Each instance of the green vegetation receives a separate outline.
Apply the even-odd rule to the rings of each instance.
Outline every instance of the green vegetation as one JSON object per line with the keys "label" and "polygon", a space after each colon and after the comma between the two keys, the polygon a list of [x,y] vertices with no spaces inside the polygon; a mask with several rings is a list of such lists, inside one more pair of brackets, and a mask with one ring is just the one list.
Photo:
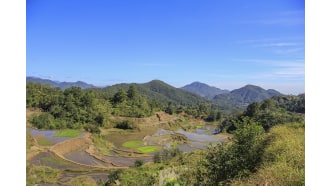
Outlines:
{"label": "green vegetation", "polygon": [[160,149],[156,146],[145,146],[141,147],[138,147],[137,150],[143,153],[147,153],[158,152]]}
{"label": "green vegetation", "polygon": [[297,96],[289,96],[291,95],[285,96],[276,96],[271,99],[274,100],[276,105],[287,110],[287,111],[301,113],[305,113],[305,94],[301,94]]}
{"label": "green vegetation", "polygon": [[43,136],[39,136],[35,138],[38,144],[41,145],[46,146],[51,145],[52,140],[51,142],[51,140],[46,138]]}
{"label": "green vegetation", "polygon": [[59,166],[66,166],[70,165],[70,163],[66,161],[64,161],[56,157],[52,157],[46,156],[48,157],[44,157],[40,158],[40,163],[45,164],[53,164]]}
{"label": "green vegetation", "polygon": [[235,117],[229,117],[222,122],[219,127],[222,131],[224,130],[231,133],[236,130],[246,117],[251,118],[255,121],[261,124],[265,130],[269,130],[273,126],[280,124],[292,122],[304,122],[304,114],[292,112],[280,106],[276,100],[275,96],[274,98],[266,100],[262,102],[257,102],[250,104],[244,112],[244,113],[240,114]]}
{"label": "green vegetation", "polygon": [[76,137],[81,135],[82,133],[82,132],[78,130],[66,129],[64,130],[60,130],[56,131],[56,134],[55,132],[54,137]]}
{"label": "green vegetation", "polygon": [[[232,112],[231,114],[218,110],[220,108],[200,97],[174,88],[158,80],[143,84],[122,84],[100,89],[83,90],[77,87],[73,87],[62,90],[39,84],[27,83],[27,107],[39,107],[43,112],[31,116],[28,121],[35,127],[41,129],[55,129],[59,130],[54,136],[61,137],[75,137],[81,135],[82,129],[92,133],[92,140],[96,148],[96,152],[109,155],[114,145],[131,149],[144,153],[150,153],[155,152],[153,164],[145,163],[141,160],[137,160],[133,166],[127,169],[110,171],[108,185],[115,185],[116,181],[123,185],[217,185],[221,184],[242,185],[304,185],[305,166],[304,161],[304,121],[305,99],[304,95],[294,96],[278,96],[248,105],[251,98],[249,92],[253,90],[237,92],[243,99],[245,111]],[[172,135],[169,139],[174,144],[172,149],[162,149],[156,146],[143,146],[142,138],[149,134],[148,124],[157,120],[155,130],[158,124],[165,128],[191,130],[204,128],[200,122],[210,122],[214,125],[218,125],[222,132],[232,133],[233,137],[226,144],[212,145],[206,150],[183,153],[174,147],[178,144],[188,142],[187,137],[183,135]],[[27,165],[27,184],[55,183],[61,174],[59,170],[43,166]],[[95,185],[95,181],[88,177],[81,176],[73,179],[67,183],[73,185],[81,185],[85,183]],[[60,165],[62,161],[55,158],[43,157],[39,162]],[[50,141],[41,137],[36,139],[40,145],[50,145]],[[32,136],[27,133],[27,149],[34,144]],[[269,89],[264,95],[268,96],[277,93]],[[144,127],[138,128],[136,123],[145,123],[150,122]],[[159,111],[163,111],[169,114],[160,114],[157,119],[154,115]],[[111,131],[117,134],[111,138]],[[255,86],[245,88],[255,90]],[[230,95],[227,101],[233,101]],[[112,139],[111,143],[105,139]],[[140,119],[149,116],[153,117]]]}
{"label": "green vegetation", "polygon": [[93,134],[92,137],[93,144],[98,148],[101,153],[106,155],[110,155],[110,149],[111,151],[114,145],[108,141],[106,140],[105,139],[103,135],[99,134]]}
{"label": "green vegetation", "polygon": [[134,164],[134,167],[141,167],[144,163],[144,161],[142,160],[136,160]]}
{"label": "green vegetation", "polygon": [[132,129],[137,128],[133,125],[133,121],[131,120],[126,120],[117,122],[116,123],[114,127],[116,128],[123,129],[125,130],[126,129]]}
{"label": "green vegetation", "polygon": [[219,145],[210,149],[206,157],[206,161],[202,164],[203,166],[200,171],[205,173],[202,175],[207,175],[207,177],[204,176],[198,179],[204,181],[201,183],[205,183],[211,185],[218,185],[218,183],[222,183],[226,180],[233,178],[237,176],[245,176],[256,170],[260,162],[264,144],[264,137],[263,139],[264,130],[261,126],[256,123],[251,122],[247,125],[242,126],[241,128],[235,131],[234,135],[233,142],[225,145]]}
{"label": "green vegetation", "polygon": [[26,181],[27,185],[34,185],[37,183],[42,183],[40,182],[47,183],[54,183],[58,180],[61,175],[61,174],[60,170],[55,169],[45,166],[37,166],[29,164],[27,164],[27,168],[26,169],[27,174]]}
{"label": "green vegetation", "polygon": [[70,183],[71,186],[97,186],[97,185],[96,181],[92,178],[88,176],[77,176],[79,177],[72,178],[69,183]]}
{"label": "green vegetation", "polygon": [[254,174],[249,177],[242,179],[234,179],[232,182],[233,185],[267,185],[265,184],[274,185],[305,185],[305,143],[304,127],[303,123],[294,123],[291,124],[276,126],[270,130],[269,135],[270,140],[269,145],[265,148],[264,153],[262,157],[262,164],[258,171]]}
{"label": "green vegetation", "polygon": [[[164,150],[155,154],[153,165],[144,165],[137,168],[131,168],[118,173],[117,178],[124,185],[137,185],[144,182],[148,185],[158,184],[165,185],[268,185],[304,185],[305,181],[304,152],[304,116],[299,114],[288,111],[273,102],[274,100],[270,99],[260,103],[251,104],[244,113],[228,117],[225,121],[231,124],[232,130],[230,130],[234,136],[228,143],[220,145],[213,145],[206,151],[197,151],[190,153],[182,153],[178,149]],[[265,117],[265,115],[274,112],[274,117]],[[273,122],[275,117],[284,116]],[[289,121],[298,121],[293,123]]]}
{"label": "green vegetation", "polygon": [[143,143],[142,141],[128,141],[124,143],[123,142],[122,146],[127,148],[131,148],[134,149],[139,147],[144,144]]}
{"label": "green vegetation", "polygon": [[27,130],[26,135],[26,149],[32,148],[31,147],[34,143],[33,135],[29,132]]}

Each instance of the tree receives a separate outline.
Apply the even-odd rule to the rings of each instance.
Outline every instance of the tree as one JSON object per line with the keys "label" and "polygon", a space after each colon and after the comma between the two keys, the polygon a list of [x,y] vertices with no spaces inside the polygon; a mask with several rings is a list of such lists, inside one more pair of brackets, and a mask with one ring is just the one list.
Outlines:
{"label": "tree", "polygon": [[168,102],[168,104],[165,110],[165,112],[171,115],[174,113],[174,107],[172,102]]}
{"label": "tree", "polygon": [[95,120],[98,125],[98,126],[103,127],[104,126],[103,121],[104,123],[104,116],[102,114],[98,114],[95,119]]}
{"label": "tree", "polygon": [[134,100],[135,99],[137,98],[138,94],[137,89],[135,85],[130,85],[130,86],[127,92],[127,97]]}
{"label": "tree", "polygon": [[51,114],[47,113],[43,113],[39,115],[33,115],[31,121],[30,121],[32,125],[39,129],[53,129],[55,128],[54,124],[53,126],[54,118]]}
{"label": "tree", "polygon": [[244,113],[244,115],[251,117],[252,117],[257,114],[257,113],[260,109],[260,105],[262,105],[258,102],[254,102],[256,103],[253,103],[249,105]]}
{"label": "tree", "polygon": [[116,104],[124,102],[127,98],[127,94],[123,89],[119,89],[117,93],[114,95],[112,100],[114,104]]}
{"label": "tree", "polygon": [[206,157],[206,160],[203,164],[203,170],[207,170],[207,178],[199,178],[198,180],[206,181],[210,185],[217,185],[222,182],[228,179],[241,176],[245,176],[255,171],[257,167],[261,161],[261,157],[263,150],[264,138],[264,130],[261,125],[250,120],[247,124],[243,125],[235,131],[233,141],[233,143],[229,143],[225,145],[219,145],[215,147],[211,147]]}

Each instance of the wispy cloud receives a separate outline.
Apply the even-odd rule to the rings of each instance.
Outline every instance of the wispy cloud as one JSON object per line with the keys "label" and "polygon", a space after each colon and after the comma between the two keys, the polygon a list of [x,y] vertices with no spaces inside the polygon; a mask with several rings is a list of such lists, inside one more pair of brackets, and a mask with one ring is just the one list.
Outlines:
{"label": "wispy cloud", "polygon": [[273,18],[265,19],[253,20],[246,23],[251,23],[267,25],[278,25],[287,26],[298,25],[302,25],[306,22],[305,21],[303,17],[300,17],[296,18]]}
{"label": "wispy cloud", "polygon": [[277,49],[273,50],[274,53],[279,54],[290,54],[302,51],[304,51],[304,48],[302,47],[296,47],[294,48],[287,48]]}
{"label": "wispy cloud", "polygon": [[265,17],[261,19],[248,20],[241,22],[244,24],[254,24],[269,25],[288,26],[304,25],[305,23],[305,13],[303,10],[299,10],[297,11],[288,11],[272,13],[269,13],[269,17]]}
{"label": "wispy cloud", "polygon": [[296,80],[304,80],[305,78],[305,64],[304,60],[300,59],[296,60],[280,60],[258,59],[235,59],[232,61],[236,61],[250,63],[260,66],[260,65],[264,67],[265,71],[255,74],[248,74],[247,73],[246,78],[255,79],[275,79]]}
{"label": "wispy cloud", "polygon": [[245,45],[246,47],[259,48],[266,51],[276,54],[280,55],[284,55],[297,53],[298,54],[303,54],[300,52],[304,51],[305,47],[304,38],[300,38],[296,37],[298,38],[274,38],[254,39],[250,39],[241,41],[237,41],[236,43],[241,45]]}
{"label": "wispy cloud", "polygon": [[272,42],[270,43],[262,43],[254,45],[252,46],[259,47],[287,47],[295,46],[299,46],[303,45],[300,43],[284,42]]}

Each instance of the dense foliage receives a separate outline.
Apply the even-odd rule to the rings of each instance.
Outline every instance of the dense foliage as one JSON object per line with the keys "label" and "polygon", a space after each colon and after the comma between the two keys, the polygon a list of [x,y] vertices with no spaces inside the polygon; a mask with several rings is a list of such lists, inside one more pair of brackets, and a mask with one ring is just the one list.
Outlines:
{"label": "dense foliage", "polygon": [[286,109],[287,111],[299,113],[305,113],[305,94],[301,94],[297,96],[275,96],[272,98],[275,102],[275,104],[282,108]]}
{"label": "dense foliage", "polygon": [[149,116],[159,109],[152,101],[149,102],[146,98],[139,94],[134,86],[130,86],[127,92],[121,89],[113,95],[107,93],[103,93],[96,89],[83,90],[78,87],[74,87],[68,88],[63,91],[58,88],[53,88],[47,85],[44,85],[32,83],[27,83],[26,93],[27,97],[27,102],[25,106],[41,108],[43,112],[42,114],[33,116],[30,121],[36,128],[42,129],[84,128],[88,131],[93,132],[99,132],[98,127],[102,127],[107,122],[107,116],[112,115],[135,117],[142,117]]}
{"label": "dense foliage", "polygon": [[[241,122],[244,117],[248,117],[252,118],[263,126],[265,130],[269,130],[272,127],[279,124],[291,122],[300,122],[304,121],[304,115],[300,113],[296,112],[291,112],[297,110],[302,111],[304,100],[301,99],[300,96],[278,96],[280,97],[275,97],[266,100],[262,102],[257,102],[250,104],[242,114],[236,117],[232,117],[227,119],[220,124],[220,128],[228,132],[232,132],[238,128],[237,123]],[[280,100],[287,100],[287,97],[294,101],[284,102]],[[298,106],[291,106],[292,104]],[[298,104],[293,104],[297,102]]]}
{"label": "dense foliage", "polygon": [[[57,88],[53,88],[48,85],[43,85],[35,83],[27,83],[26,88],[26,107],[32,107],[41,108],[43,113],[32,117],[31,122],[35,127],[44,129],[83,128],[87,131],[97,133],[101,131],[98,128],[112,122],[107,119],[109,115],[132,117],[147,117],[155,114],[155,112],[162,110],[169,114],[174,114],[185,113],[192,116],[210,121],[219,121],[223,115],[220,111],[212,110],[211,105],[202,98],[195,95],[170,86],[160,81],[153,81],[146,84],[126,84],[118,85],[102,89],[88,89],[84,90],[78,87],[71,87],[64,90]],[[131,124],[125,123],[120,124],[114,123],[115,127],[119,128],[132,129]],[[170,101],[163,103],[162,98]],[[157,97],[161,101],[156,101]]]}
{"label": "dense foliage", "polygon": [[261,164],[257,172],[247,177],[241,179],[237,178],[231,181],[231,185],[247,185],[251,186],[256,185],[305,185],[305,128],[303,123],[290,123],[290,124],[275,126],[270,130],[268,135],[269,141],[267,145],[261,158]]}
{"label": "dense foliage", "polygon": [[256,171],[256,167],[259,165],[264,146],[264,130],[261,126],[256,123],[250,121],[249,125],[246,123],[237,130],[235,131],[233,141],[225,145],[219,145],[215,147],[210,148],[204,163],[202,163],[204,172],[199,179],[202,181],[202,184],[211,185],[218,185],[218,183],[239,176],[244,176],[248,175],[252,172]]}

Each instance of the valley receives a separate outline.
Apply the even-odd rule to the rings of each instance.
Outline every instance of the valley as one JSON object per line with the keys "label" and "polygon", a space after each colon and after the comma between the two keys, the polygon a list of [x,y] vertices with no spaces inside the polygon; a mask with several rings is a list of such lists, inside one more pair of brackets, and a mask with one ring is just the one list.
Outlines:
{"label": "valley", "polygon": [[[27,185],[171,185],[214,185],[229,182],[240,184],[239,178],[250,179],[259,174],[258,168],[267,168],[276,162],[269,162],[265,161],[263,152],[269,148],[271,143],[277,143],[275,137],[271,137],[273,129],[280,125],[289,126],[281,130],[289,133],[296,128],[300,131],[304,129],[305,94],[296,96],[274,95],[270,98],[257,96],[260,92],[265,93],[263,89],[249,85],[245,87],[243,91],[235,91],[219,94],[224,95],[238,94],[242,96],[240,104],[245,103],[245,109],[220,109],[211,101],[193,93],[178,89],[158,80],[142,84],[120,84],[102,88],[91,88],[83,89],[75,86],[62,90],[57,87],[31,82],[27,82],[26,115],[26,151]],[[300,166],[294,163],[287,168],[298,167],[299,173],[294,178],[297,183],[301,183],[304,178],[304,166]],[[280,183],[274,171],[272,177],[276,183]],[[257,177],[255,182],[266,183],[264,179]],[[304,154],[303,147],[296,150],[298,154]],[[261,100],[255,102],[250,98],[257,98]],[[298,147],[304,146],[300,140]]]}

